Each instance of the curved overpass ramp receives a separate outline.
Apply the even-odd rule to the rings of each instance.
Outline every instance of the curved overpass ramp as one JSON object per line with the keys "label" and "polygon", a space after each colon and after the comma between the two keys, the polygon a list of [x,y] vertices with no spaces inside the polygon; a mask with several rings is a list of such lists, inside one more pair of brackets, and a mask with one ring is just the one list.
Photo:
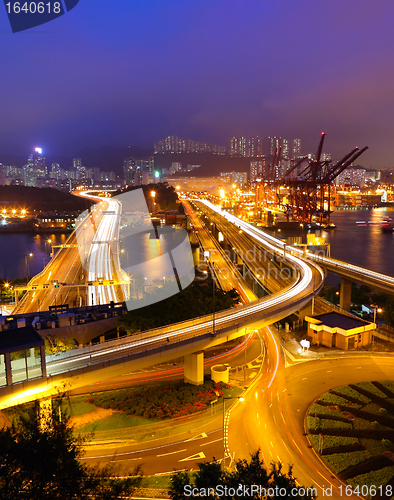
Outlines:
{"label": "curved overpass ramp", "polygon": [[[320,268],[312,262],[306,262],[301,258],[293,255],[285,254],[285,260],[295,269],[296,278],[289,286],[280,292],[266,297],[250,304],[223,311],[215,315],[216,335],[212,335],[212,316],[206,316],[123,339],[92,347],[88,347],[64,353],[52,360],[47,357],[47,378],[19,384],[0,389],[0,409],[5,407],[54,394],[67,388],[75,388],[120,375],[126,370],[136,370],[204,349],[244,335],[244,328],[250,325],[260,328],[268,325],[300,309],[313,298],[323,285],[324,275]],[[275,254],[284,256],[283,243],[263,233],[252,226],[224,212],[218,207],[211,205],[211,209],[215,210],[230,221],[241,225],[244,231],[252,238]]]}

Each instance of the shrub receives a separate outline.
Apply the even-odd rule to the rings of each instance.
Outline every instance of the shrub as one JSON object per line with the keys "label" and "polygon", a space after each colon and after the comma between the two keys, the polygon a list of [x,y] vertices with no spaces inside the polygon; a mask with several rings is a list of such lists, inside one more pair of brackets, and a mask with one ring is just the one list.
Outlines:
{"label": "shrub", "polygon": [[383,438],[381,442],[382,442],[382,444],[386,447],[390,447],[392,446],[392,442],[388,439]]}
{"label": "shrub", "polygon": [[110,393],[105,393],[99,394],[91,398],[91,402],[100,407],[120,410],[128,414],[133,414],[147,418],[158,418],[162,419],[183,416],[197,412],[206,409],[211,402],[216,400],[223,395],[223,389],[231,387],[228,384],[216,383],[209,381],[198,387],[190,386],[182,382],[171,385],[147,387],[141,387],[130,389],[120,390]]}

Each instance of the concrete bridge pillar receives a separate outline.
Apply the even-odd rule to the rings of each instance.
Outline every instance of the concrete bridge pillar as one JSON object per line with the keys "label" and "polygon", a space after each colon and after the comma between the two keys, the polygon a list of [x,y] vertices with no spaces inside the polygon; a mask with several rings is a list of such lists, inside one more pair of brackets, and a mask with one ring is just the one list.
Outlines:
{"label": "concrete bridge pillar", "polygon": [[306,316],[312,316],[314,313],[314,299],[313,299],[310,301],[301,308],[298,312],[298,317],[304,319],[305,317]]}
{"label": "concrete bridge pillar", "polygon": [[349,280],[345,278],[341,278],[340,291],[340,307],[345,310],[350,312],[351,298],[351,294],[352,282]]}
{"label": "concrete bridge pillar", "polygon": [[233,249],[232,250],[232,245],[225,239],[222,243],[222,247],[230,261],[232,262],[236,262],[236,255]]}
{"label": "concrete bridge pillar", "polygon": [[189,355],[184,356],[184,382],[194,385],[202,385],[204,382],[204,354],[203,350]]}
{"label": "concrete bridge pillar", "polygon": [[253,291],[255,295],[259,298],[260,298],[264,297],[265,293],[265,291],[262,285],[255,279],[253,281]]}
{"label": "concrete bridge pillar", "polygon": [[49,431],[52,427],[52,398],[51,396],[44,398],[37,401],[37,415],[39,422],[39,427],[42,432]]}
{"label": "concrete bridge pillar", "polygon": [[195,231],[191,231],[189,234],[190,243],[193,245],[198,245],[199,242],[198,241],[197,235]]}
{"label": "concrete bridge pillar", "polygon": [[4,357],[5,357],[6,376],[7,385],[10,386],[12,385],[12,373],[11,364],[10,353],[5,353]]}
{"label": "concrete bridge pillar", "polygon": [[193,255],[194,263],[195,266],[200,266],[200,265],[203,260],[199,247],[195,247],[192,251]]}

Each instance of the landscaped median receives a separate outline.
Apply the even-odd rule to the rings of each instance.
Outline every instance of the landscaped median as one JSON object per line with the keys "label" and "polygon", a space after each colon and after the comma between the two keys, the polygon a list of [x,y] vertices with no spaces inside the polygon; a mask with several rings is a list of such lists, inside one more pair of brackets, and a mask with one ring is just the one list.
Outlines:
{"label": "landscaped median", "polygon": [[365,382],[343,386],[324,394],[312,404],[307,414],[305,423],[309,439],[316,451],[328,467],[342,480],[355,488],[359,487],[359,494],[370,499],[372,495],[362,493],[361,486],[368,487],[365,491],[371,492],[371,486],[386,488],[394,493],[394,381],[382,381],[380,382]]}
{"label": "landscaped median", "polygon": [[76,433],[86,436],[93,433],[93,442],[101,442],[110,441],[114,442],[127,441],[143,442],[153,438],[164,437],[174,432],[186,432],[195,426],[195,419],[187,418],[194,416],[203,419],[215,417],[218,412],[217,404],[221,404],[222,396],[228,397],[236,397],[241,393],[241,389],[221,383],[216,384],[211,381],[207,381],[201,386],[194,386],[180,382],[151,386],[135,387],[80,396],[71,396],[66,406]]}

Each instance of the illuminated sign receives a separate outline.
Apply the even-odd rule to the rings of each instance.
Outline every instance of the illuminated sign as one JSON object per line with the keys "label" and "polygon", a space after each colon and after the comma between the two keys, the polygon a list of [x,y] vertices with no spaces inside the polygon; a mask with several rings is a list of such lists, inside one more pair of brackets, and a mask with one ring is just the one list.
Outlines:
{"label": "illuminated sign", "polygon": [[35,150],[37,153],[42,154],[42,148],[40,148],[36,147]]}
{"label": "illuminated sign", "polygon": [[304,348],[305,348],[309,349],[310,345],[310,341],[306,340],[307,339],[303,339],[300,341],[300,345]]}

